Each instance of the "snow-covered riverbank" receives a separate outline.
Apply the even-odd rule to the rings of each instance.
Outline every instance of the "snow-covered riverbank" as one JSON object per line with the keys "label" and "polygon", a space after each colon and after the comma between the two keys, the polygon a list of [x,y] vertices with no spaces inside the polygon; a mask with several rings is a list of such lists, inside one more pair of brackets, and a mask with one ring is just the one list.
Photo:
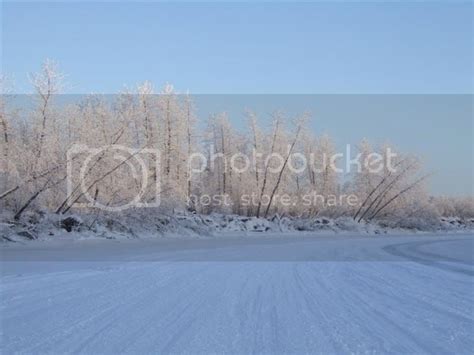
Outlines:
{"label": "snow-covered riverbank", "polygon": [[14,221],[10,216],[4,215],[0,220],[0,241],[23,242],[30,240],[39,240],[43,241],[64,239],[68,240],[101,239],[152,239],[168,237],[182,239],[222,238],[237,235],[258,236],[272,234],[293,233],[300,236],[311,235],[362,234],[360,235],[435,233],[465,233],[474,231],[474,220],[457,218],[441,218],[425,220],[417,218],[399,220],[395,219],[374,221],[369,223],[358,223],[348,217],[331,218],[319,217],[308,219],[276,216],[270,219],[219,214],[204,215],[179,213],[169,215],[148,213],[141,213],[118,215],[113,214],[107,215],[85,214],[64,216],[42,213],[29,213],[24,216],[21,221]]}

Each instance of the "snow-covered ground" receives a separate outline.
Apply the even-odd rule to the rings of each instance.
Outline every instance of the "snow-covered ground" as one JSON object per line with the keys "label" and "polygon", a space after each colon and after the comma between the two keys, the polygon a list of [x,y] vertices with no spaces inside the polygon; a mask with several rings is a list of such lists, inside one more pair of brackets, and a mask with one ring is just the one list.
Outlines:
{"label": "snow-covered ground", "polygon": [[161,353],[373,353],[377,352],[408,353],[445,353],[468,354],[474,352],[474,238],[473,234],[392,236],[358,235],[303,236],[290,233],[270,234],[257,238],[230,237],[223,239],[95,240],[19,243],[7,243],[1,246],[1,333],[2,353]]}
{"label": "snow-covered ground", "polygon": [[221,214],[202,215],[189,213],[164,214],[157,211],[149,211],[142,213],[134,211],[136,213],[112,214],[102,214],[84,213],[80,215],[61,215],[45,212],[27,212],[20,221],[15,221],[12,215],[7,213],[0,214],[0,243],[18,242],[23,243],[33,240],[41,241],[111,239],[153,239],[161,238],[190,239],[223,238],[231,236],[245,236],[260,237],[275,234],[315,235],[358,234],[362,235],[373,234],[405,234],[428,233],[446,234],[461,233],[474,233],[474,219],[470,218],[443,217],[423,219],[419,218],[396,218],[358,223],[348,216],[343,216],[336,218],[321,217],[311,218],[280,217],[276,215],[271,218],[261,218]]}

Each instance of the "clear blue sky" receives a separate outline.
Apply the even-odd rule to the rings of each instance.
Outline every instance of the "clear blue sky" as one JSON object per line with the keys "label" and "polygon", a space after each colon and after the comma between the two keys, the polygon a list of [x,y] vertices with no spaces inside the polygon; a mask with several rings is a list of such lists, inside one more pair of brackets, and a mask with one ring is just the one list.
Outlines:
{"label": "clear blue sky", "polygon": [[[68,93],[115,93],[126,85],[131,86],[148,79],[159,85],[170,81],[179,90],[199,94],[473,94],[473,6],[471,2],[381,2],[255,3],[139,3],[130,1],[119,3],[86,2],[82,3],[4,2],[2,6],[2,67],[4,73],[14,78],[16,93],[30,92],[26,74],[37,70],[45,57],[56,60],[67,75]],[[426,158],[427,168],[438,172],[432,182],[433,193],[473,194],[473,157],[472,96],[452,98],[442,95],[431,99],[420,96],[409,105],[399,104],[388,112],[384,110],[385,101],[372,96],[344,110],[336,103],[332,111],[322,102],[320,106],[313,100],[300,110],[310,109],[315,115],[314,130],[331,132],[340,144],[353,143],[364,136],[377,141],[389,140],[407,151],[412,150]],[[230,111],[237,100],[234,96],[220,101],[232,101],[227,108],[214,98],[212,105]],[[284,101],[273,97],[271,106]],[[233,120],[238,121],[240,117],[236,112]]]}

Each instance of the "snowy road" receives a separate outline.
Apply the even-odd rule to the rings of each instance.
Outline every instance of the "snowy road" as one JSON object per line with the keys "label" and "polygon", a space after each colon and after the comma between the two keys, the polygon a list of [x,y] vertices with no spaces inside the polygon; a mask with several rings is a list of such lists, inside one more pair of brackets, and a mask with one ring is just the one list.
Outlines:
{"label": "snowy road", "polygon": [[410,353],[447,353],[466,354],[474,352],[474,268],[473,257],[474,239],[473,235],[368,237],[356,236],[296,237],[290,236],[258,239],[243,238],[230,240],[97,242],[55,246],[36,244],[2,247],[1,303],[0,307],[2,353],[180,353],[371,353],[375,352]]}

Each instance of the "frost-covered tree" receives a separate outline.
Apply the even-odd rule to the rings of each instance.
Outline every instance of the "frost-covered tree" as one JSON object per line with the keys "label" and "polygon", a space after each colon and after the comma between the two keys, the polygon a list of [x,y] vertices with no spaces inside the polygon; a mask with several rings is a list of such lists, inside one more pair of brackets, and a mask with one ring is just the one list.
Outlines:
{"label": "frost-covered tree", "polygon": [[412,156],[395,153],[394,149],[387,145],[384,146],[378,151],[373,150],[367,141],[363,141],[360,146],[359,151],[360,156],[358,169],[355,173],[354,182],[354,190],[361,202],[354,215],[353,218],[359,222],[363,220],[371,220],[381,215],[404,208],[412,195],[422,193],[421,184],[427,177],[427,175],[420,175],[421,165],[418,159]]}
{"label": "frost-covered tree", "polygon": [[328,199],[330,195],[336,196],[340,177],[337,172],[337,162],[333,158],[336,153],[336,148],[330,136],[325,134],[318,138],[311,134],[306,134],[303,141],[303,151],[308,165],[306,170],[307,176],[307,184],[306,193],[313,192],[325,198],[320,199],[310,206],[306,214],[313,217],[321,214],[329,214],[329,207],[324,202]]}
{"label": "frost-covered tree", "polygon": [[[0,204],[18,220],[27,209],[45,209],[61,214],[70,212],[77,203],[87,203],[93,206],[121,206],[139,195],[145,203],[153,199],[157,191],[153,190],[154,183],[160,183],[161,209],[168,212],[184,208],[201,213],[222,212],[270,218],[274,214],[306,217],[350,215],[357,221],[383,220],[396,218],[407,219],[411,216],[457,216],[473,218],[473,199],[430,198],[424,183],[428,175],[423,175],[420,160],[408,154],[401,154],[389,145],[378,147],[363,139],[355,153],[360,164],[351,165],[351,173],[348,177],[338,172],[341,164],[335,159],[336,147],[330,135],[315,136],[306,127],[307,114],[292,119],[278,110],[271,114],[271,125],[265,126],[256,113],[248,110],[244,114],[248,126],[243,130],[236,129],[226,112],[209,117],[206,129],[198,129],[196,108],[190,95],[179,95],[169,83],[160,91],[155,91],[152,83],[146,82],[113,96],[89,95],[72,102],[61,102],[58,96],[63,86],[63,76],[52,61],[46,61],[39,73],[31,76],[34,93],[30,98],[33,105],[10,107],[8,95],[2,95],[0,103],[0,147],[1,159]],[[358,197],[359,205],[329,205],[327,201],[351,193]],[[80,179],[66,183],[68,162],[74,171],[80,171]],[[311,192],[325,198],[309,205],[300,202]],[[77,146],[92,149],[72,158],[68,160],[68,151]],[[137,174],[137,154],[145,164],[146,175]],[[197,169],[202,162],[195,159],[195,152],[206,158],[204,169]],[[142,157],[142,153],[151,149],[160,152],[159,158],[154,155]],[[284,203],[280,196],[287,196],[294,203]],[[150,183],[143,188],[143,178]],[[305,160],[306,168],[299,170]],[[214,201],[214,196],[225,196]]]}

